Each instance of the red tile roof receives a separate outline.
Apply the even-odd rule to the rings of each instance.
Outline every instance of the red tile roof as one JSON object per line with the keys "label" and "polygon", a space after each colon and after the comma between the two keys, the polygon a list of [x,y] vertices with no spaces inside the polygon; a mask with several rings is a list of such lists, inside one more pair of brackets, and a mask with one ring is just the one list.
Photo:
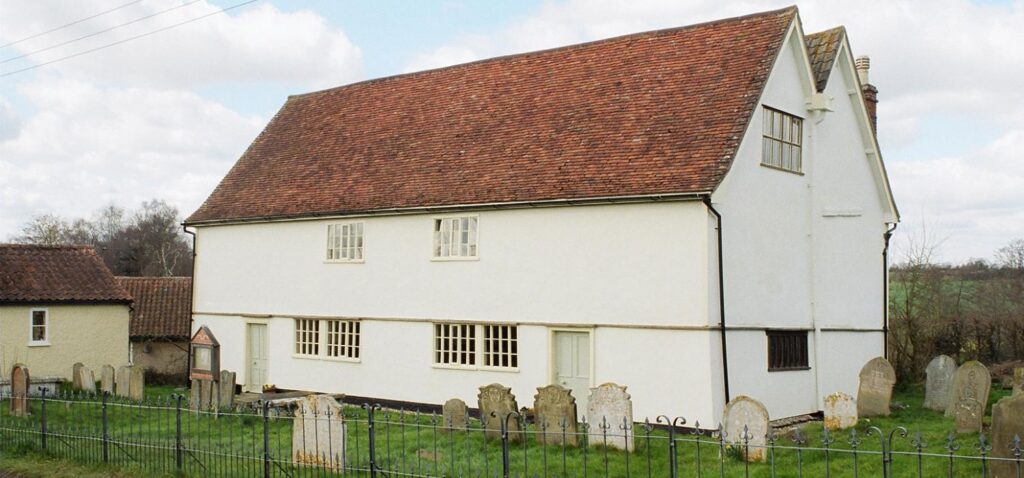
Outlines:
{"label": "red tile roof", "polygon": [[200,208],[186,220],[190,224],[245,219],[354,213],[401,208],[702,192],[713,191],[728,170],[787,31],[797,14],[795,6],[785,9],[679,28],[641,33],[588,43],[369,81],[290,98]]}
{"label": "red tile roof", "polygon": [[0,244],[0,303],[110,302],[131,302],[131,297],[125,289],[121,287],[92,246],[55,246]]}
{"label": "red tile roof", "polygon": [[135,338],[175,338],[188,339],[190,335],[191,307],[191,289],[192,279],[187,277],[117,277],[117,281],[131,294],[134,299],[130,325],[130,337]]}
{"label": "red tile roof", "polygon": [[825,90],[837,53],[846,33],[843,26],[804,36],[815,79],[817,89],[820,93]]}

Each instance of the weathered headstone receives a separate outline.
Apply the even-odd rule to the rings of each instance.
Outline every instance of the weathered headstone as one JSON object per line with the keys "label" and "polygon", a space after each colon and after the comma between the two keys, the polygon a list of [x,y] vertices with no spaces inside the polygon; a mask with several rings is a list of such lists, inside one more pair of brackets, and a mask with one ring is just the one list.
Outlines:
{"label": "weathered headstone", "polygon": [[836,392],[825,397],[824,402],[824,425],[828,430],[833,431],[847,429],[856,426],[858,422],[857,406],[856,401],[851,395],[841,392]]}
{"label": "weathered headstone", "polygon": [[346,427],[341,407],[331,395],[310,395],[300,400],[294,414],[295,420],[293,424],[292,452],[294,463],[302,465],[311,465],[339,469],[344,467]]}
{"label": "weathered headstone", "polygon": [[938,411],[945,411],[948,406],[951,393],[953,378],[956,372],[957,366],[955,361],[950,357],[946,355],[940,355],[931,360],[926,369],[927,380],[926,381],[926,394],[924,403],[924,407]]}
{"label": "weathered headstone", "polygon": [[588,440],[591,445],[605,444],[607,439],[607,446],[629,451],[633,450],[634,434],[630,431],[622,431],[619,426],[633,426],[632,404],[630,395],[626,392],[626,387],[613,383],[606,383],[592,389],[588,401],[587,420],[589,425]]}
{"label": "weathered headstone", "polygon": [[859,373],[860,381],[856,400],[858,417],[886,416],[890,415],[890,404],[893,387],[896,382],[895,371],[889,362],[883,357],[876,357],[865,364]]}
{"label": "weathered headstone", "polygon": [[28,415],[28,396],[30,381],[29,369],[24,364],[15,364],[11,373],[11,388],[10,415],[15,416],[24,416]]}
{"label": "weathered headstone", "polygon": [[219,389],[218,398],[218,405],[220,409],[231,409],[234,404],[236,373],[225,370],[222,370],[220,374],[220,380],[218,384]]}
{"label": "weathered headstone", "polygon": [[79,391],[77,390],[82,390],[82,384],[80,372],[84,366],[82,362],[77,362],[73,364],[71,378],[72,376],[72,390]]}
{"label": "weathered headstone", "polygon": [[201,409],[201,405],[202,385],[203,380],[195,379],[191,381],[190,388],[189,405],[189,409],[196,411]]}
{"label": "weathered headstone", "polygon": [[144,399],[145,393],[144,394],[145,386],[145,374],[143,369],[139,367],[131,367],[129,382],[129,397],[134,400],[140,401]]}
{"label": "weathered headstone", "polygon": [[210,380],[201,379],[196,381],[200,382],[200,393],[199,410],[206,411],[210,411],[213,402],[212,392],[216,385]]}
{"label": "weathered headstone", "polygon": [[[1015,459],[1013,452],[1014,436],[1020,436],[1024,439],[1024,394],[1018,394],[1013,396],[1000,399],[992,408],[992,427],[991,432],[992,458]],[[1016,465],[1013,461],[992,460],[992,478],[1014,478],[1018,477]]]}
{"label": "weathered headstone", "polygon": [[467,421],[468,410],[467,406],[463,400],[457,398],[453,398],[444,403],[442,410],[442,423],[444,427],[459,430],[466,429]]}
{"label": "weathered headstone", "polygon": [[762,403],[752,398],[745,396],[737,396],[726,405],[722,424],[726,435],[726,441],[739,449],[741,454],[746,456],[747,461],[763,461],[766,456],[765,448],[769,422],[768,412]]}
{"label": "weathered headstone", "polygon": [[115,371],[113,367],[109,365],[104,365],[101,370],[101,392],[108,394],[113,394],[115,390]]}
{"label": "weathered headstone", "polygon": [[122,366],[117,369],[115,377],[115,392],[117,396],[124,397],[129,397],[130,382],[132,367],[130,366]]}
{"label": "weathered headstone", "polygon": [[[984,415],[991,387],[991,376],[987,368],[978,361],[969,361],[960,366],[954,376],[950,397],[950,401],[947,407],[945,415],[951,417],[956,417],[959,409],[965,409],[965,417],[972,414],[978,414],[980,427],[980,417]],[[980,411],[976,410],[980,403]]]}
{"label": "weathered headstone", "polygon": [[1014,383],[1012,391],[1012,395],[1016,395],[1021,394],[1024,389],[1024,368],[1014,368]]}
{"label": "weathered headstone", "polygon": [[91,369],[83,366],[79,369],[79,373],[81,385],[81,390],[92,395],[96,393],[96,386],[95,375]]}
{"label": "weathered headstone", "polygon": [[520,442],[523,438],[518,418],[512,412],[518,412],[518,407],[515,397],[511,392],[511,388],[496,383],[479,387],[478,406],[485,431],[485,439],[501,439],[502,421],[506,426],[510,441]]}
{"label": "weathered headstone", "polygon": [[960,400],[954,412],[955,424],[955,431],[958,433],[972,433],[981,432],[983,420],[987,404],[974,398],[965,398]]}
{"label": "weathered headstone", "polygon": [[[575,399],[572,395],[570,389],[557,385],[549,385],[544,387],[537,387],[538,392],[534,398],[534,410],[536,423],[543,432],[539,438],[542,443],[550,445],[560,445],[564,443],[574,447],[578,444],[577,427],[577,408]],[[625,426],[631,427],[633,423],[629,423]]]}

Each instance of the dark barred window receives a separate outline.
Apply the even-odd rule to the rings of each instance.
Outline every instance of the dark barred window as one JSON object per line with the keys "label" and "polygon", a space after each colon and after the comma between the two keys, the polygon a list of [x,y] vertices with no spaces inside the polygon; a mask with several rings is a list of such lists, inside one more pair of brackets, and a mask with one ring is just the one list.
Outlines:
{"label": "dark barred window", "polygon": [[768,349],[768,371],[803,370],[809,369],[807,331],[767,331]]}

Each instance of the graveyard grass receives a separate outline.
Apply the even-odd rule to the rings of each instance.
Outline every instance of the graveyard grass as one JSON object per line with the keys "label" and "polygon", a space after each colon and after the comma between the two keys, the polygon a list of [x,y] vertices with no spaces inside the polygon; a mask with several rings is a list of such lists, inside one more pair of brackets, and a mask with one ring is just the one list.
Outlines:
{"label": "graveyard grass", "polygon": [[[403,469],[430,475],[442,475],[454,467],[456,477],[470,465],[474,476],[484,469],[485,454],[490,473],[501,472],[501,441],[484,442],[481,432],[447,431],[438,415],[405,415],[402,428],[398,412],[382,410],[375,413],[377,462],[383,467],[403,465]],[[913,437],[919,432],[925,444],[923,451],[928,455],[921,462],[924,476],[945,476],[948,465],[946,438],[954,427],[953,419],[922,407],[924,390],[918,386],[895,392],[891,417],[862,419],[856,428],[860,443],[857,459],[862,476],[881,476],[881,462],[879,437],[866,434],[869,426],[878,426],[886,435],[900,425],[907,428],[910,436],[894,438],[894,451],[914,453]],[[199,451],[185,462],[186,475],[205,476],[204,465],[223,474],[236,469],[240,475],[260,471],[259,452],[262,441],[262,420],[258,415],[223,416],[218,419],[186,412],[186,425],[182,426],[189,447]],[[669,463],[667,431],[654,429],[649,442],[640,423],[634,428],[636,451],[628,454],[599,446],[587,449],[565,448],[565,460],[570,476],[581,475],[584,465],[593,476],[605,476],[607,456],[607,476],[627,476],[627,461],[631,476],[646,476],[650,465],[651,476],[668,476]],[[821,422],[810,422],[799,426],[806,436],[806,447],[820,449],[795,451],[793,428],[780,430],[774,457],[778,476],[795,476],[798,460],[806,476],[825,476],[826,461]],[[172,411],[141,407],[110,421],[110,435],[146,443],[173,443],[175,431]],[[532,432],[527,444],[511,443],[511,472],[522,474],[525,458],[530,476],[543,474],[543,462],[552,476],[559,476],[562,465],[562,447],[538,445]],[[704,434],[699,441],[703,476],[718,476],[721,466],[725,476],[745,476],[740,449],[728,449],[720,462],[717,441]],[[346,405],[348,465],[366,469],[368,460],[365,410]],[[112,469],[129,476],[144,469],[174,469],[173,452],[153,453],[138,450],[129,460],[116,450],[111,454]],[[55,433],[59,433],[62,421],[71,427],[99,428],[95,417],[91,420],[79,405],[63,406],[48,402],[47,417]],[[827,465],[832,476],[852,476],[853,456],[840,450],[850,450],[848,430],[834,433]],[[271,452],[277,460],[288,460],[291,449],[291,419],[272,419],[270,429]],[[679,476],[696,475],[697,436],[684,433],[677,435]],[[0,446],[0,470],[32,462],[24,456],[35,442]],[[917,476],[918,456],[911,454],[893,456],[893,476]],[[959,456],[977,456],[978,433],[958,434]],[[172,388],[150,386],[147,400],[171,405]],[[957,459],[956,475],[980,475],[981,461]],[[985,419],[985,430],[989,429],[991,405],[1010,393],[993,386]],[[768,464],[749,463],[750,477],[770,477]],[[251,460],[228,459],[218,464],[212,459],[238,452],[253,456]],[[96,461],[96,440],[88,442],[93,451],[78,451],[90,461]],[[5,423],[20,419],[7,416],[6,406],[0,413]],[[51,438],[51,449],[59,449],[61,441]],[[433,424],[437,423],[435,448]],[[150,460],[163,461],[157,467]],[[38,440],[37,434],[26,440]],[[479,427],[474,419],[470,426]],[[420,429],[410,424],[421,423]]]}

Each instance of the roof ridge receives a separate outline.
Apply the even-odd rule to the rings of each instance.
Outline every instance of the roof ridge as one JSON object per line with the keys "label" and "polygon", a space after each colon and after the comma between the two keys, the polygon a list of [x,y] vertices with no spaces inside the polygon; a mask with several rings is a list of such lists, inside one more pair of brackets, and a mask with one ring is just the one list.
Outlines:
{"label": "roof ridge", "polygon": [[766,17],[785,13],[798,14],[798,8],[795,4],[783,8],[680,26],[631,33],[579,43],[523,52],[513,53],[445,66],[369,79],[305,93],[289,95],[287,99],[315,96],[353,87],[392,81],[404,78],[430,75],[485,63],[567,51],[629,39],[651,38],[693,29],[711,27],[726,23],[737,22],[759,17]]}

